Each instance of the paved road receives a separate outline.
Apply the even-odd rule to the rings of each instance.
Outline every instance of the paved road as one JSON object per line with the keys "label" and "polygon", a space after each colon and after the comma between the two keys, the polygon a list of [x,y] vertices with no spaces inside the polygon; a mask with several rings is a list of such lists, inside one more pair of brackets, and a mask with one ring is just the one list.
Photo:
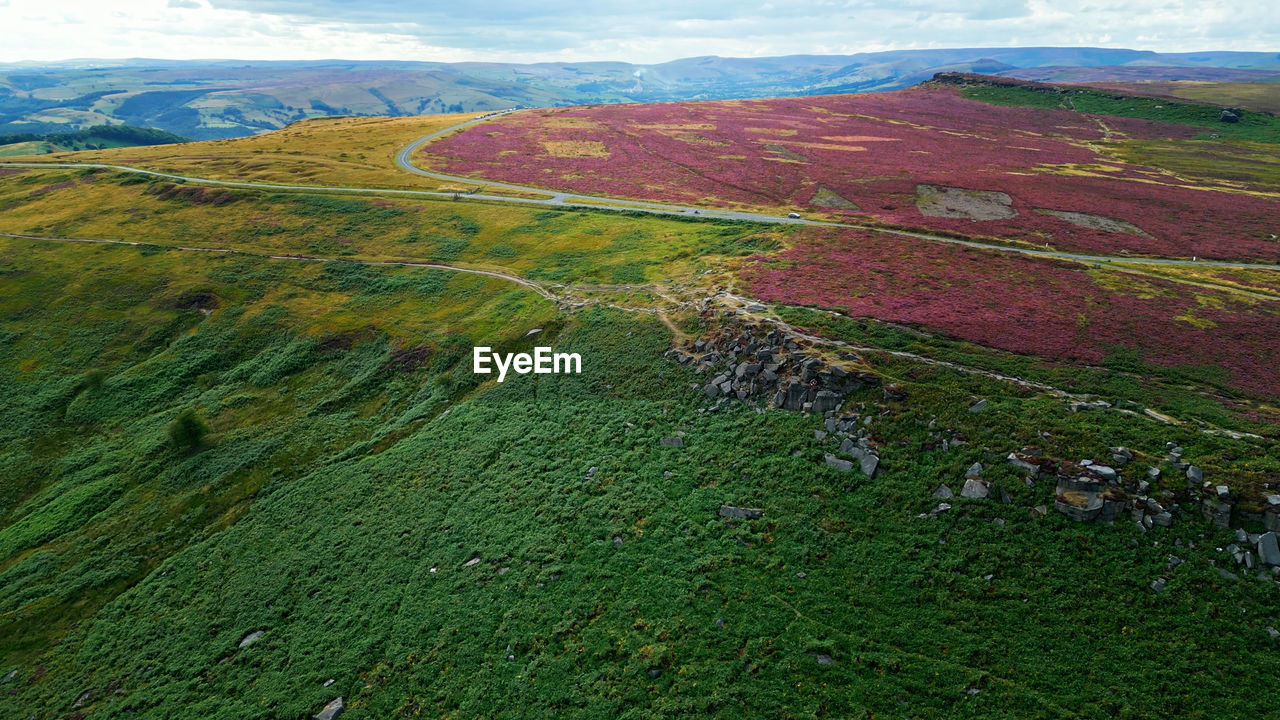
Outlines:
{"label": "paved road", "polygon": [[[713,220],[733,220],[766,224],[814,226],[865,230],[992,251],[1017,253],[1022,255],[1093,264],[1118,263],[1154,265],[1239,268],[1280,270],[1280,264],[1258,263],[1238,261],[1195,261],[1179,259],[1084,254],[986,243],[915,231],[898,230],[857,223],[840,223],[774,215],[573,194],[520,185],[485,181],[424,170],[413,165],[411,159],[414,152],[427,142],[486,120],[477,118],[432,133],[416,140],[400,151],[394,159],[398,167],[412,173],[443,181],[543,196],[539,198],[525,198],[476,193],[462,194],[463,198],[526,205],[558,206],[579,209],[638,211],[653,214]],[[297,185],[210,179],[162,172],[112,164],[82,163],[0,162],[0,167],[49,168],[100,168],[133,173],[196,184],[264,190],[300,191],[389,196],[457,198],[460,194],[451,192],[334,186]]]}

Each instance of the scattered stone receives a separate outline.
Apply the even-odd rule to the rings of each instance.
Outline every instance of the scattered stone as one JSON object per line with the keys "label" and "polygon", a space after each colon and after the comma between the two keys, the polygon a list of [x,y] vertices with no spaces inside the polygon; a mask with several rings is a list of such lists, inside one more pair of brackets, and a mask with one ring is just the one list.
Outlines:
{"label": "scattered stone", "polygon": [[1151,587],[1156,593],[1163,593],[1167,585],[1167,580],[1163,577],[1159,577],[1151,583]]}
{"label": "scattered stone", "polygon": [[1259,558],[1264,566],[1273,567],[1280,567],[1280,543],[1278,543],[1275,531],[1265,533],[1259,537],[1258,548]]}
{"label": "scattered stone", "polygon": [[1103,465],[1093,464],[1089,466],[1089,470],[1105,481],[1110,482],[1117,482],[1119,477],[1117,471],[1111,467]]}
{"label": "scattered stone", "polygon": [[1230,490],[1228,485],[1217,485],[1215,488],[1215,492],[1219,500],[1226,501],[1230,499]]}
{"label": "scattered stone", "polygon": [[814,430],[814,437],[816,441],[821,441],[825,440],[828,434],[826,430]]}
{"label": "scattered stone", "polygon": [[1280,638],[1280,631],[1277,631],[1273,626],[1267,626],[1265,629],[1266,632],[1271,639],[1276,639]]}
{"label": "scattered stone", "polygon": [[1161,471],[1159,467],[1154,466],[1150,466],[1146,472],[1147,479],[1151,482],[1155,482],[1159,479],[1161,475]]}
{"label": "scattered stone", "polygon": [[679,436],[672,436],[661,439],[660,444],[665,447],[683,447],[683,438]]}
{"label": "scattered stone", "polygon": [[1032,517],[1046,517],[1048,512],[1048,507],[1045,505],[1039,505],[1031,508],[1031,513]]}
{"label": "scattered stone", "polygon": [[461,566],[464,568],[473,567],[481,562],[481,558],[477,556],[466,562]]}
{"label": "scattered stone", "polygon": [[615,535],[612,539],[613,544],[617,547],[620,547],[623,543],[623,539],[620,535]]}
{"label": "scattered stone", "polygon": [[336,720],[342,713],[344,709],[343,698],[339,697],[328,703],[320,712],[313,716],[313,720]]}
{"label": "scattered stone", "polygon": [[1020,456],[1018,453],[1011,452],[1006,458],[1009,464],[1027,473],[1038,473],[1039,467]]}
{"label": "scattered stone", "polygon": [[984,399],[977,399],[968,407],[968,411],[972,413],[976,413],[985,409],[988,405],[988,400]]}
{"label": "scattered stone", "polygon": [[262,631],[255,631],[246,635],[238,644],[238,648],[243,649],[255,643],[263,636],[264,632]]}
{"label": "scattered stone", "polygon": [[1192,465],[1187,467],[1185,474],[1186,477],[1189,482],[1197,484],[1203,482],[1203,473],[1201,469],[1194,465]]}
{"label": "scattered stone", "polygon": [[647,671],[647,677],[651,679],[657,679],[661,674],[661,670],[657,668],[653,668]]}
{"label": "scattered stone", "polygon": [[824,455],[824,461],[828,466],[841,471],[848,472],[853,469],[853,462],[839,458],[834,455],[828,453]]}
{"label": "scattered stone", "polygon": [[952,490],[945,484],[940,484],[931,495],[932,498],[937,499],[950,499],[954,497]]}
{"label": "scattered stone", "polygon": [[965,473],[965,478],[971,478],[980,476],[983,471],[983,465],[979,462],[975,462]]}
{"label": "scattered stone", "polygon": [[1153,524],[1162,527],[1171,527],[1173,523],[1173,516],[1168,512],[1162,512],[1152,517],[1151,515]]}
{"label": "scattered stone", "polygon": [[1231,109],[1224,109],[1220,112],[1219,119],[1220,122],[1231,124],[1238,123],[1241,119],[1239,114]]}
{"label": "scattered stone", "polygon": [[960,494],[961,497],[975,499],[982,499],[988,497],[989,491],[989,487],[987,483],[978,478],[968,478]]}
{"label": "scattered stone", "polygon": [[721,505],[719,509],[719,515],[722,517],[731,518],[758,519],[763,516],[763,510],[758,509],[744,508],[726,505]]}
{"label": "scattered stone", "polygon": [[818,653],[810,653],[819,665],[832,665],[835,661],[830,655]]}
{"label": "scattered stone", "polygon": [[332,677],[322,684],[322,687],[326,687],[326,688],[332,685],[335,681]]}

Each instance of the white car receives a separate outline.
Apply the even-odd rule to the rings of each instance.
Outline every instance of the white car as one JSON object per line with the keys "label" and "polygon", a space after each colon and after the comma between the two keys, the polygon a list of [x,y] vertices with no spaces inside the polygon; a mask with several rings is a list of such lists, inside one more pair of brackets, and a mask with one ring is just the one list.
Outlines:
{"label": "white car", "polygon": [[798,213],[792,212],[786,216],[790,219],[800,219],[801,217]]}

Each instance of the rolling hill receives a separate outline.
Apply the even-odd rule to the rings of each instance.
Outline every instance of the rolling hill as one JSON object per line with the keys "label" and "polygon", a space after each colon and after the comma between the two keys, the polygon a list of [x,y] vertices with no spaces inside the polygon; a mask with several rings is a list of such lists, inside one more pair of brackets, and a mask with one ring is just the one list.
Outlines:
{"label": "rolling hill", "polygon": [[[1065,718],[1268,717],[1280,677],[1280,495],[1280,283],[1275,116],[1183,99],[957,74],[895,92],[531,109],[496,115],[312,118],[251,137],[65,153],[0,161],[0,716],[38,720],[459,717],[900,717]],[[514,354],[545,347],[581,356],[583,372],[484,374],[472,364],[476,346]],[[145,96],[134,111],[173,106]]]}
{"label": "rolling hill", "polygon": [[751,58],[698,57],[651,65],[605,62],[535,64],[317,61],[313,62],[179,61],[148,60],[108,61],[85,60],[45,65],[29,63],[0,65],[0,134],[19,132],[48,133],[112,122],[157,128],[195,139],[229,138],[264,132],[304,118],[337,115],[406,115],[493,110],[518,106],[542,107],[579,104],[763,97],[893,90],[916,84],[939,72],[1020,73],[1047,66],[1059,74],[1085,67],[1091,79],[1123,78],[1137,68],[1171,78],[1232,80],[1247,71],[1253,79],[1280,77],[1280,57],[1267,53],[1214,52],[1175,54],[1093,48],[979,48]]}

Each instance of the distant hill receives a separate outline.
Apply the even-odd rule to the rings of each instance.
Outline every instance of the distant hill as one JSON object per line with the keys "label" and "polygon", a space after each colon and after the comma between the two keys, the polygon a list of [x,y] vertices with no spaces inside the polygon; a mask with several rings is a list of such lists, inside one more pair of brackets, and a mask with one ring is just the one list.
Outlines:
{"label": "distant hill", "polygon": [[[190,139],[163,130],[123,125],[99,125],[76,131],[40,134],[36,133],[13,133],[0,135],[0,154],[34,154],[64,150],[102,149],[121,147],[159,145],[186,142]],[[21,152],[4,152],[18,145],[24,146]]]}
{"label": "distant hill", "polygon": [[763,97],[896,90],[926,80],[939,72],[984,73],[1053,81],[1091,81],[1149,79],[1252,80],[1280,77],[1280,54],[1256,52],[1213,52],[1166,54],[1125,49],[1032,47],[888,51],[847,55],[799,55],[759,58],[692,57],[654,65],[607,62],[533,64],[329,61],[250,62],[246,61],[80,60],[46,64],[25,63],[0,65],[0,133],[49,133],[114,123],[153,127],[193,139],[213,139],[258,134],[307,117],[342,115],[408,115],[453,112],[477,112],[510,107]]}

